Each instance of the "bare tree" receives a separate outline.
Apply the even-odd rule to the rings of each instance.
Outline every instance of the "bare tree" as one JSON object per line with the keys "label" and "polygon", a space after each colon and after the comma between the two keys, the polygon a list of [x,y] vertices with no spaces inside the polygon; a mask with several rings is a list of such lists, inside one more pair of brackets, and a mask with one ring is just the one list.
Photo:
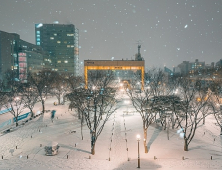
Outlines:
{"label": "bare tree", "polygon": [[81,87],[83,87],[84,82],[83,78],[79,76],[80,77],[73,76],[72,74],[70,75],[71,74],[68,74],[64,75],[66,83],[67,83],[68,91],[71,91]]}
{"label": "bare tree", "polygon": [[[147,82],[145,87],[138,91],[136,85],[136,83],[131,83],[131,88],[127,90],[127,93],[131,100],[133,105],[137,112],[139,112],[141,116],[143,123],[144,145],[145,153],[148,153],[147,140],[147,131],[150,125],[155,122],[159,106],[156,100],[156,97],[162,95],[166,95],[170,93],[170,91],[167,87],[165,76],[162,70],[160,69],[152,69],[146,73],[145,82]],[[135,81],[132,82],[137,82],[137,77]]]}
{"label": "bare tree", "polygon": [[113,75],[110,73],[104,74],[100,72],[96,72],[95,74],[92,74],[88,77],[92,77],[94,78],[90,80],[88,84],[88,89],[80,88],[74,90],[71,94],[67,95],[68,99],[71,101],[70,106],[78,109],[78,111],[84,116],[82,116],[85,120],[86,124],[90,131],[91,139],[91,152],[94,156],[95,152],[95,146],[96,142],[104,127],[109,118],[116,109],[116,103],[115,94],[116,92],[114,88],[110,87],[110,85],[113,79]]}
{"label": "bare tree", "polygon": [[29,83],[25,83],[23,84],[22,93],[23,99],[25,107],[29,108],[29,109],[31,113],[31,117],[33,117],[34,116],[33,109],[35,105],[39,100],[39,95],[36,89],[37,88],[35,88],[28,82]]}
{"label": "bare tree", "polygon": [[180,128],[184,139],[184,151],[188,151],[188,147],[190,143],[194,137],[199,123],[207,116],[213,112],[209,111],[211,110],[210,99],[210,95],[212,94],[207,93],[202,87],[201,80],[197,79],[196,80],[192,80],[185,78],[179,79],[180,83],[180,95],[183,101],[183,104],[184,108],[178,113],[176,115],[179,121],[178,122]]}
{"label": "bare tree", "polygon": [[59,106],[61,103],[61,99],[63,102],[63,98],[67,84],[65,82],[63,75],[56,73],[55,75],[54,73],[54,78],[52,83],[51,85],[51,89],[50,91],[52,95],[56,96]]}
{"label": "bare tree", "polygon": [[17,127],[18,125],[18,118],[20,114],[21,116],[21,114],[25,108],[24,102],[24,98],[21,94],[22,90],[21,92],[21,86],[16,86],[18,87],[13,87],[13,90],[12,91],[7,93],[7,101],[4,105],[5,109],[6,107],[14,117],[16,124]]}
{"label": "bare tree", "polygon": [[211,79],[211,83],[209,89],[212,93],[211,98],[211,102],[213,110],[214,116],[216,120],[218,125],[220,128],[220,135],[222,135],[222,85],[221,87],[222,82],[221,79]]}
{"label": "bare tree", "polygon": [[45,100],[46,100],[51,88],[52,87],[50,87],[53,81],[54,75],[53,77],[54,72],[46,70],[44,70],[37,73],[29,73],[28,76],[28,81],[31,85],[37,92],[39,97],[42,104],[42,111],[44,114],[45,110]]}
{"label": "bare tree", "polygon": [[0,92],[0,111],[3,106],[4,108],[4,106],[7,102],[7,92]]}

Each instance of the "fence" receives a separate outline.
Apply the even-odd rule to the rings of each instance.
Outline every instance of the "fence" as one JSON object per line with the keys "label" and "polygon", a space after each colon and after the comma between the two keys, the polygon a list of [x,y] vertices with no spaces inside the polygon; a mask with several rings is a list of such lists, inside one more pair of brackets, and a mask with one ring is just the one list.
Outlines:
{"label": "fence", "polygon": [[[0,124],[0,129],[1,131],[4,127],[5,130],[5,128],[10,126],[14,123],[16,119],[14,118],[9,120],[8,120]],[[19,116],[18,116],[17,120],[19,121],[27,118],[31,112],[30,112],[23,114]]]}
{"label": "fence", "polygon": [[0,111],[0,115],[8,112],[12,110],[12,108],[7,108],[9,109],[5,109]]}

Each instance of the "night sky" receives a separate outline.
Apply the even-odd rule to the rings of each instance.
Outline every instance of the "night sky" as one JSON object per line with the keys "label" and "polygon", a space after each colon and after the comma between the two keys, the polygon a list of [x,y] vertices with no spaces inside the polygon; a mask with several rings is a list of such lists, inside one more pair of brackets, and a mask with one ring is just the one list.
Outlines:
{"label": "night sky", "polygon": [[179,64],[183,61],[193,61],[197,59],[204,61],[208,64],[219,61],[222,57],[222,0],[0,0],[0,30],[12,33],[18,33],[24,41],[35,43],[34,23],[52,23],[57,21],[61,24],[73,24],[79,29],[80,35],[79,39],[80,53],[80,61],[90,59],[94,59],[98,60],[105,59],[111,60],[112,57],[117,60],[126,59],[132,60],[137,50],[138,41],[141,45],[141,55],[145,60],[147,68],[168,66],[170,68]]}

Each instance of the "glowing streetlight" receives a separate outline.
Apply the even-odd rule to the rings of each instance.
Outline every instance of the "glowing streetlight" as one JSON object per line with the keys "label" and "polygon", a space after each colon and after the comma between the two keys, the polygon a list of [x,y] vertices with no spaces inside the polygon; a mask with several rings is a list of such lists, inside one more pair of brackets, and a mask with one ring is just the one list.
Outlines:
{"label": "glowing streetlight", "polygon": [[138,145],[138,168],[140,168],[140,160],[139,147],[140,135],[138,133],[137,137]]}
{"label": "glowing streetlight", "polygon": [[95,90],[97,88],[94,86],[92,86],[92,89]]}
{"label": "glowing streetlight", "polygon": [[21,98],[18,97],[16,97],[15,100],[17,101]]}

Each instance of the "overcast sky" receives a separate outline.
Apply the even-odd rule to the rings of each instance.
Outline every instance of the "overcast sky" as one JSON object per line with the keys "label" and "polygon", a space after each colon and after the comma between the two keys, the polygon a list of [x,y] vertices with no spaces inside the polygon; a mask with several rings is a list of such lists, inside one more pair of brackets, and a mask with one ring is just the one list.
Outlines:
{"label": "overcast sky", "polygon": [[216,62],[222,59],[222,0],[0,0],[0,30],[12,33],[18,33],[24,40],[35,44],[34,23],[52,23],[57,20],[61,24],[73,24],[79,29],[80,35],[79,43],[80,49],[80,61],[88,59],[97,60],[106,59],[110,60],[113,56],[115,60],[127,59],[134,59],[134,56],[137,51],[137,43],[141,42],[141,53],[148,67],[163,67],[164,65],[170,68],[177,65],[183,61],[192,61],[198,59],[207,63]]}

